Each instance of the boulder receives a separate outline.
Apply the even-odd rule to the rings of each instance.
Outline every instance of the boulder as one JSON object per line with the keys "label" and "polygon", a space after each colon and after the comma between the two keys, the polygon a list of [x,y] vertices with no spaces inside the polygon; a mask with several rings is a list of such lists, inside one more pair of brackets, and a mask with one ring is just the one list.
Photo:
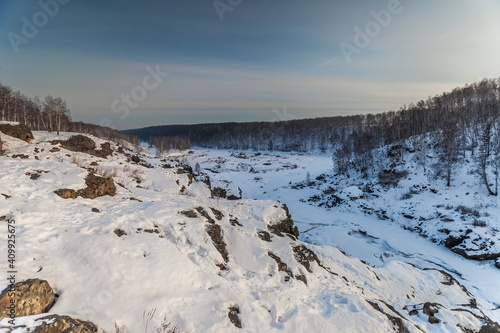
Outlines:
{"label": "boulder", "polygon": [[65,148],[72,151],[79,152],[86,152],[94,150],[96,146],[95,142],[90,138],[86,136],[82,135],[75,135],[71,137],[66,141],[61,142],[61,145]]}
{"label": "boulder", "polygon": [[99,331],[93,323],[72,318],[68,316],[54,315],[49,315],[36,319],[30,327],[22,326],[15,326],[9,327],[7,332],[15,332],[22,331],[20,332],[41,333],[95,333]]}
{"label": "boulder", "polygon": [[85,181],[87,188],[77,191],[77,194],[82,197],[85,198],[93,199],[98,197],[108,195],[113,197],[116,193],[116,186],[111,178],[105,178],[98,176],[94,174],[88,174]]}
{"label": "boulder", "polygon": [[[55,302],[55,294],[46,280],[30,279],[28,280],[16,283],[3,291],[0,295],[0,320],[7,317],[16,316],[14,317],[28,316],[41,314],[47,312],[52,307]],[[11,308],[8,307],[12,304],[16,305],[13,315],[11,312]]]}
{"label": "boulder", "polygon": [[94,199],[98,197],[108,195],[113,197],[116,193],[116,187],[112,179],[113,178],[104,178],[96,175],[90,172],[85,179],[86,188],[76,191],[72,189],[60,189],[53,192],[64,199],[74,199],[79,196],[83,198]]}
{"label": "boulder", "polygon": [[35,138],[34,137],[32,133],[30,128],[26,125],[20,124],[16,125],[8,124],[0,124],[0,131],[4,133],[6,135],[14,137],[22,140],[28,142]]}
{"label": "boulder", "polygon": [[297,227],[295,226],[293,221],[289,212],[289,210],[286,204],[283,204],[282,207],[285,212],[286,216],[286,218],[278,222],[268,226],[269,230],[273,233],[281,237],[284,235],[281,233],[285,233],[289,235],[297,237],[299,236],[299,232]]}

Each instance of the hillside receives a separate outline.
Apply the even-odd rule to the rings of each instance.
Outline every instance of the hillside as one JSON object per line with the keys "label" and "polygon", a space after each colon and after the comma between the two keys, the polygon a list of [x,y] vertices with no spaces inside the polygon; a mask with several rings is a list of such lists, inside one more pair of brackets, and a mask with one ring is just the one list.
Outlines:
{"label": "hillside", "polygon": [[[313,245],[302,234],[299,238],[285,201],[254,199],[243,191],[243,199],[231,200],[220,198],[215,186],[223,180],[194,175],[186,163],[204,152],[172,153],[159,159],[146,150],[138,154],[124,147],[92,137],[98,148],[77,153],[66,141],[73,135],[65,132],[60,136],[44,132],[34,132],[34,139],[29,143],[1,134],[4,152],[0,159],[0,217],[16,221],[17,281],[38,278],[48,281],[59,296],[50,312],[91,321],[105,332],[152,332],[165,319],[189,332],[356,332],[446,332],[479,331],[483,327],[493,325],[495,305],[476,293],[472,294],[451,275],[442,269],[430,268],[425,270],[397,260],[375,267],[348,256],[330,245]],[[88,198],[89,173],[113,179],[116,191],[92,199]],[[31,332],[38,317],[17,318],[15,332]],[[0,321],[0,332],[13,332],[6,318]],[[111,156],[103,157],[106,146],[113,150]],[[1,267],[7,268],[6,255],[0,258]],[[63,189],[59,194],[77,197],[64,199],[53,192]],[[2,247],[6,254],[6,242],[2,239]]]}

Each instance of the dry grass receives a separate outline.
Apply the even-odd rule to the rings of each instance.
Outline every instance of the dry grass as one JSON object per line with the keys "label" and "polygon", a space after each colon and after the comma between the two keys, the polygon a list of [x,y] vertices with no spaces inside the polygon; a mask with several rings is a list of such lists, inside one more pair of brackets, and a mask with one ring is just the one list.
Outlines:
{"label": "dry grass", "polygon": [[[177,325],[173,326],[173,325],[167,318],[165,314],[160,324],[160,325],[155,327],[151,332],[158,333],[184,333]],[[144,333],[148,333],[149,332],[148,328],[150,324],[156,313],[156,309],[151,309],[151,310],[143,312],[143,323]],[[117,333],[121,333],[118,330]]]}
{"label": "dry grass", "polygon": [[98,166],[95,170],[97,174],[104,178],[110,178],[117,177],[118,175],[118,171],[116,167],[108,167]]}
{"label": "dry grass", "polygon": [[72,154],[71,157],[71,163],[72,163],[80,167],[85,168],[84,162],[80,160],[76,154]]}
{"label": "dry grass", "polygon": [[137,183],[141,183],[144,179],[143,176],[144,172],[137,168],[134,168],[129,165],[125,165],[123,169],[123,173],[125,177],[134,179]]}

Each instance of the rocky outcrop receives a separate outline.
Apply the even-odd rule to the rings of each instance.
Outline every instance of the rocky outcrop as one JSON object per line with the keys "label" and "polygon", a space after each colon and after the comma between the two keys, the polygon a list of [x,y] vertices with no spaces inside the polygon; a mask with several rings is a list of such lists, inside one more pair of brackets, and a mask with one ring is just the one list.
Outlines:
{"label": "rocky outcrop", "polygon": [[299,232],[297,227],[295,226],[293,221],[289,212],[289,210],[286,204],[283,204],[282,207],[285,212],[286,216],[285,219],[282,220],[276,223],[274,223],[268,226],[269,230],[273,233],[277,235],[282,237],[284,233],[292,236],[297,237],[299,236]]}
{"label": "rocky outcrop", "polygon": [[116,187],[112,179],[113,178],[104,178],[91,173],[86,177],[85,182],[87,187],[83,189],[76,191],[72,189],[60,189],[53,192],[64,199],[75,198],[79,196],[83,198],[94,199],[98,197],[108,195],[113,197],[116,193]]}
{"label": "rocky outcrop", "polygon": [[0,294],[0,319],[8,317],[10,318],[17,317],[35,315],[45,313],[52,307],[55,302],[55,294],[47,281],[36,279],[29,279],[10,286]]}
{"label": "rocky outcrop", "polygon": [[68,150],[76,152],[81,152],[89,154],[95,156],[105,158],[113,153],[110,142],[102,143],[100,146],[101,150],[97,150],[95,141],[88,137],[83,135],[75,135],[66,140],[54,140],[50,143],[55,144],[61,144],[61,146]]}
{"label": "rocky outcrop", "polygon": [[69,333],[94,333],[98,332],[97,327],[93,323],[72,318],[68,316],[51,315],[46,317],[41,318],[35,321],[35,324],[41,321],[41,324],[29,332],[36,333],[62,333],[60,332]]}
{"label": "rocky outcrop", "polygon": [[85,198],[93,199],[98,197],[108,195],[113,197],[116,193],[116,187],[112,179],[113,178],[105,178],[98,176],[94,174],[90,174],[86,177],[85,182],[87,186],[85,189],[79,190],[77,192],[78,196]]}
{"label": "rocky outcrop", "polygon": [[0,124],[0,131],[4,133],[6,135],[14,137],[20,139],[24,141],[29,142],[34,139],[34,137],[32,133],[30,128],[26,125],[19,124],[19,125],[4,124]]}
{"label": "rocky outcrop", "polygon": [[240,319],[239,317],[240,311],[239,307],[235,306],[231,306],[233,307],[229,307],[228,317],[231,322],[234,326],[238,328],[242,328],[242,324]]}
{"label": "rocky outcrop", "polygon": [[96,146],[95,142],[90,138],[86,136],[82,135],[75,135],[71,137],[66,141],[62,141],[60,142],[62,146],[66,149],[77,152],[86,152],[94,150]]}
{"label": "rocky outcrop", "polygon": [[90,322],[72,318],[68,316],[54,315],[49,315],[36,319],[29,327],[25,326],[15,326],[5,327],[6,332],[17,332],[42,333],[94,333],[98,332],[97,326]]}

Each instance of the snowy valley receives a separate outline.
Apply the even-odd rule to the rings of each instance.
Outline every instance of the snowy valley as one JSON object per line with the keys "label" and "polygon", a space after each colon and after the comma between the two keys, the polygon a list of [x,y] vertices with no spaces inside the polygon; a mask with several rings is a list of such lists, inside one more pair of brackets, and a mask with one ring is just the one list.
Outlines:
{"label": "snowy valley", "polygon": [[[485,332],[498,330],[500,318],[499,270],[492,261],[479,262],[466,259],[439,244],[440,219],[434,219],[421,228],[428,238],[419,237],[412,219],[398,216],[403,213],[426,217],[422,210],[436,206],[448,199],[450,208],[440,207],[451,218],[463,215],[456,207],[462,202],[454,195],[465,188],[445,189],[437,183],[431,184],[443,197],[438,200],[425,190],[405,200],[399,199],[413,184],[412,179],[402,180],[400,186],[376,198],[378,187],[369,195],[356,182],[333,178],[331,157],[327,155],[195,149],[168,153],[156,158],[154,150],[140,149],[88,136],[100,149],[78,149],[78,144],[70,144],[78,134],[34,132],[34,140],[27,142],[2,134],[3,150],[0,179],[0,215],[4,221],[16,220],[17,281],[37,278],[48,282],[56,294],[55,302],[48,312],[92,322],[99,332],[161,332],[166,322],[184,332]],[[469,189],[472,207],[483,203],[479,213],[487,226],[477,228],[489,239],[496,237],[496,205],[474,187]],[[7,318],[0,320],[0,332],[36,332],[38,326],[52,324],[48,314],[17,317],[13,327]],[[329,207],[319,204],[331,201],[324,192],[331,185],[345,204]],[[95,195],[89,194],[92,184],[110,178],[113,185]],[[375,212],[385,205],[388,219],[382,221]],[[463,227],[447,222],[452,236]],[[0,257],[0,267],[8,267],[7,255]],[[2,250],[7,253],[7,240],[2,238]],[[2,285],[2,297],[10,286]],[[319,195],[320,201],[308,199]]]}

